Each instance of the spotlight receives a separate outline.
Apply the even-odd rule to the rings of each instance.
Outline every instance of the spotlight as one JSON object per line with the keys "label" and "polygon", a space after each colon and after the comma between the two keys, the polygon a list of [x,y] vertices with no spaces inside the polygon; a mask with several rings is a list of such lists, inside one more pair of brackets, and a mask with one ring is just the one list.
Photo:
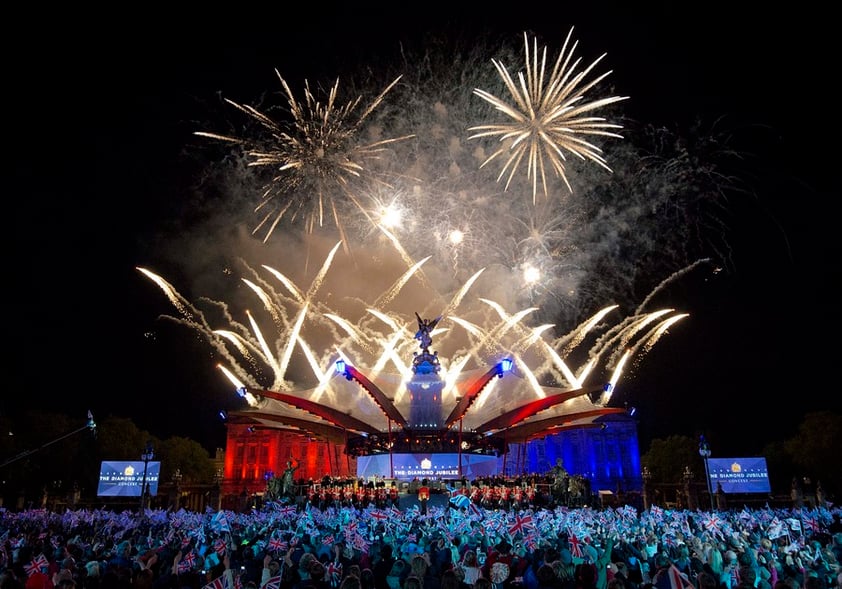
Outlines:
{"label": "spotlight", "polygon": [[236,389],[236,392],[239,397],[243,398],[247,395],[247,390],[245,386],[241,386]]}
{"label": "spotlight", "polygon": [[344,360],[337,360],[335,363],[335,369],[336,373],[344,375],[346,374],[346,364]]}
{"label": "spotlight", "polygon": [[629,409],[629,414],[630,416],[634,416],[635,415],[637,410],[634,406]]}
{"label": "spotlight", "polygon": [[227,411],[223,409],[224,410],[220,410],[218,414],[221,420],[224,422],[228,420],[228,416]]}
{"label": "spotlight", "polygon": [[497,365],[497,376],[501,379],[505,373],[511,371],[513,367],[513,360],[509,358],[502,359]]}

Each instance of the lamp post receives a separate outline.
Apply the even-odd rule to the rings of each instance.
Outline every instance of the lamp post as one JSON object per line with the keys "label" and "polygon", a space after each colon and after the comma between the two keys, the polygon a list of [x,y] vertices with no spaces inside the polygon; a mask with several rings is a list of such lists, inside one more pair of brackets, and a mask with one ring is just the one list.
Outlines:
{"label": "lamp post", "polygon": [[685,466],[683,472],[684,489],[685,495],[686,507],[691,510],[696,508],[696,501],[694,501],[694,495],[692,485],[694,474],[692,470],[689,466]]}
{"label": "lamp post", "polygon": [[706,479],[706,487],[709,495],[711,510],[712,512],[714,510],[713,497],[710,480],[708,459],[711,455],[711,449],[704,435],[700,436],[699,451],[700,456],[703,458],[705,467]]}
{"label": "lamp post", "polygon": [[216,510],[219,511],[221,508],[221,495],[222,487],[221,487],[224,475],[223,468],[219,467],[216,471],[214,475],[214,498],[213,502]]}
{"label": "lamp post", "polygon": [[174,495],[172,503],[175,509],[179,509],[181,506],[181,483],[183,476],[178,467],[172,474],[172,479],[174,490]]}
{"label": "lamp post", "polygon": [[154,457],[154,450],[151,441],[148,441],[142,453],[141,458],[144,463],[144,469],[142,481],[141,502],[140,506],[142,511],[147,505],[148,492],[147,475],[148,464]]}
{"label": "lamp post", "polygon": [[650,502],[651,497],[650,496],[650,486],[652,475],[650,470],[644,465],[642,472],[643,486],[643,496],[644,510],[649,509],[651,503]]}

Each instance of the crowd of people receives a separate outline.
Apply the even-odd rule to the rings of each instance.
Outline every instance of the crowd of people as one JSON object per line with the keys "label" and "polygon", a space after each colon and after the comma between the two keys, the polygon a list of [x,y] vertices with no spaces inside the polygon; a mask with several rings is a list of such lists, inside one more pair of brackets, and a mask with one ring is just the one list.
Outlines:
{"label": "crowd of people", "polygon": [[139,512],[80,509],[60,513],[42,509],[14,511],[0,509],[0,589],[842,589],[842,510],[834,506],[715,510],[614,507],[568,507],[489,510],[454,496],[445,504],[400,509],[397,505],[321,508],[280,499],[248,513],[209,509],[206,513],[158,509]]}

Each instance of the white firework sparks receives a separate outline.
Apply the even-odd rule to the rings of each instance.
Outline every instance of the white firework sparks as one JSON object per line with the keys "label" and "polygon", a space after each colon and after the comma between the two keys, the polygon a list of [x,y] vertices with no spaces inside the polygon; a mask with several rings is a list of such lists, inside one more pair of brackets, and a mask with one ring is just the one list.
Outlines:
{"label": "white firework sparks", "polygon": [[318,101],[306,81],[303,105],[298,101],[281,75],[276,71],[285,92],[292,120],[291,124],[280,123],[253,107],[225,100],[257,122],[269,133],[270,140],[264,144],[250,139],[199,131],[196,135],[242,145],[246,148],[251,166],[273,169],[272,179],[266,186],[256,210],[264,215],[253,232],[265,231],[264,242],[268,240],[284,216],[293,219],[300,214],[305,217],[308,231],[323,226],[327,215],[331,216],[342,237],[346,237],[342,217],[346,201],[368,217],[368,207],[353,185],[355,180],[363,180],[362,189],[384,182],[367,167],[379,158],[388,145],[409,138],[409,136],[383,139],[362,144],[357,139],[362,124],[382,102],[387,94],[398,82],[400,78],[395,79],[359,114],[360,97],[343,105],[337,103],[339,80],[332,86],[324,104]]}
{"label": "white firework sparks", "polygon": [[599,147],[582,138],[583,135],[623,138],[610,129],[621,129],[620,125],[607,122],[604,118],[591,116],[592,111],[623,100],[628,97],[609,97],[587,102],[584,95],[612,72],[607,72],[588,82],[584,80],[606,55],[604,54],[583,70],[577,72],[581,59],[571,62],[578,42],[574,42],[569,48],[573,31],[572,27],[548,78],[546,46],[539,61],[537,39],[533,40],[533,48],[531,56],[528,36],[524,33],[526,74],[519,72],[517,84],[506,67],[497,60],[491,60],[512,96],[513,104],[479,88],[473,92],[512,120],[507,122],[474,126],[468,130],[476,132],[469,139],[497,137],[502,144],[482,163],[481,167],[498,158],[505,159],[498,181],[508,173],[506,184],[507,190],[521,163],[525,160],[527,178],[532,181],[533,204],[536,200],[539,176],[545,197],[548,193],[546,173],[548,166],[561,178],[572,192],[565,170],[566,152],[591,161],[611,171]]}
{"label": "white firework sparks", "polygon": [[[263,278],[252,268],[253,279],[241,279],[258,298],[271,328],[262,327],[256,314],[244,310],[244,321],[237,320],[226,304],[209,298],[201,299],[209,306],[207,312],[185,300],[167,281],[146,268],[137,269],[161,288],[180,314],[165,317],[200,333],[223,360],[219,367],[240,394],[243,387],[289,393],[351,413],[364,420],[383,419],[378,409],[365,407],[361,393],[343,378],[331,380],[333,364],[340,358],[366,370],[373,378],[389,383],[399,406],[406,401],[403,392],[410,377],[408,362],[417,346],[412,313],[395,310],[400,297],[418,297],[421,262],[404,272],[374,303],[364,302],[343,313],[329,304],[346,280],[330,283],[339,244],[334,245],[308,289],[295,286],[284,273],[268,266],[263,267],[278,283]],[[537,308],[531,307],[509,313],[502,304],[481,296],[466,296],[471,292],[489,287],[479,284],[480,270],[451,297],[427,290],[422,300],[442,314],[442,321],[435,333],[437,353],[441,351],[443,373],[448,383],[445,402],[457,403],[456,383],[478,370],[484,371],[494,358],[514,357],[521,378],[505,383],[505,403],[514,406],[541,398],[560,387],[579,388],[603,376],[616,385],[621,371],[614,360],[619,354],[645,356],[668,326],[683,317],[666,310],[629,317],[605,331],[604,318],[617,307],[610,306],[563,337],[553,337],[550,324],[534,328],[526,324]],[[502,398],[483,409],[479,403],[467,419],[472,424],[484,423],[498,413]],[[294,354],[307,360],[296,369],[304,387],[293,381],[289,374]],[[581,343],[597,340],[589,352],[581,348]],[[645,323],[655,326],[643,335],[640,326]],[[561,405],[556,411],[569,410]]]}

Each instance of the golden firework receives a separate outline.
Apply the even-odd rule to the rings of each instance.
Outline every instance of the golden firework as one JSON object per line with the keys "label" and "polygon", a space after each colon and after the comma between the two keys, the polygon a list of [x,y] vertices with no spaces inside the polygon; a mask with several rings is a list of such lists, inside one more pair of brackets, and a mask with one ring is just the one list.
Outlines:
{"label": "golden firework", "polygon": [[274,171],[271,180],[263,189],[261,200],[254,211],[264,214],[253,232],[256,233],[265,227],[264,242],[268,240],[275,228],[285,215],[292,219],[299,214],[304,215],[309,233],[316,225],[322,226],[328,209],[343,239],[345,234],[342,217],[346,202],[350,202],[371,221],[367,208],[353,187],[353,181],[362,179],[364,187],[383,182],[366,167],[381,156],[387,145],[412,137],[406,136],[361,143],[358,137],[363,124],[401,78],[396,78],[366,107],[358,113],[362,99],[358,97],[343,105],[337,103],[339,80],[330,88],[324,103],[319,101],[306,81],[303,104],[297,100],[284,79],[276,70],[286,96],[292,122],[278,122],[254,107],[225,100],[256,121],[268,134],[269,140],[244,138],[199,131],[197,135],[245,146],[250,166],[270,167]]}
{"label": "golden firework", "polygon": [[588,82],[584,80],[605,56],[605,53],[582,71],[578,71],[581,59],[573,60],[577,42],[571,45],[572,27],[550,74],[546,79],[547,63],[547,50],[545,46],[539,62],[537,39],[533,40],[532,54],[528,38],[524,33],[526,73],[518,72],[517,84],[506,67],[496,59],[492,61],[513,99],[513,104],[480,89],[473,90],[475,94],[509,117],[510,121],[471,127],[469,131],[477,131],[468,138],[497,137],[502,144],[479,167],[484,166],[498,157],[506,158],[497,181],[507,174],[506,190],[522,162],[526,160],[527,178],[532,184],[533,204],[536,199],[539,176],[545,197],[548,193],[546,174],[548,165],[573,192],[565,171],[566,151],[584,160],[591,160],[610,171],[599,147],[586,140],[582,136],[591,135],[623,138],[609,129],[621,129],[620,125],[607,122],[604,118],[591,116],[592,111],[627,98],[615,96],[587,102],[584,95],[612,72],[607,72]]}

